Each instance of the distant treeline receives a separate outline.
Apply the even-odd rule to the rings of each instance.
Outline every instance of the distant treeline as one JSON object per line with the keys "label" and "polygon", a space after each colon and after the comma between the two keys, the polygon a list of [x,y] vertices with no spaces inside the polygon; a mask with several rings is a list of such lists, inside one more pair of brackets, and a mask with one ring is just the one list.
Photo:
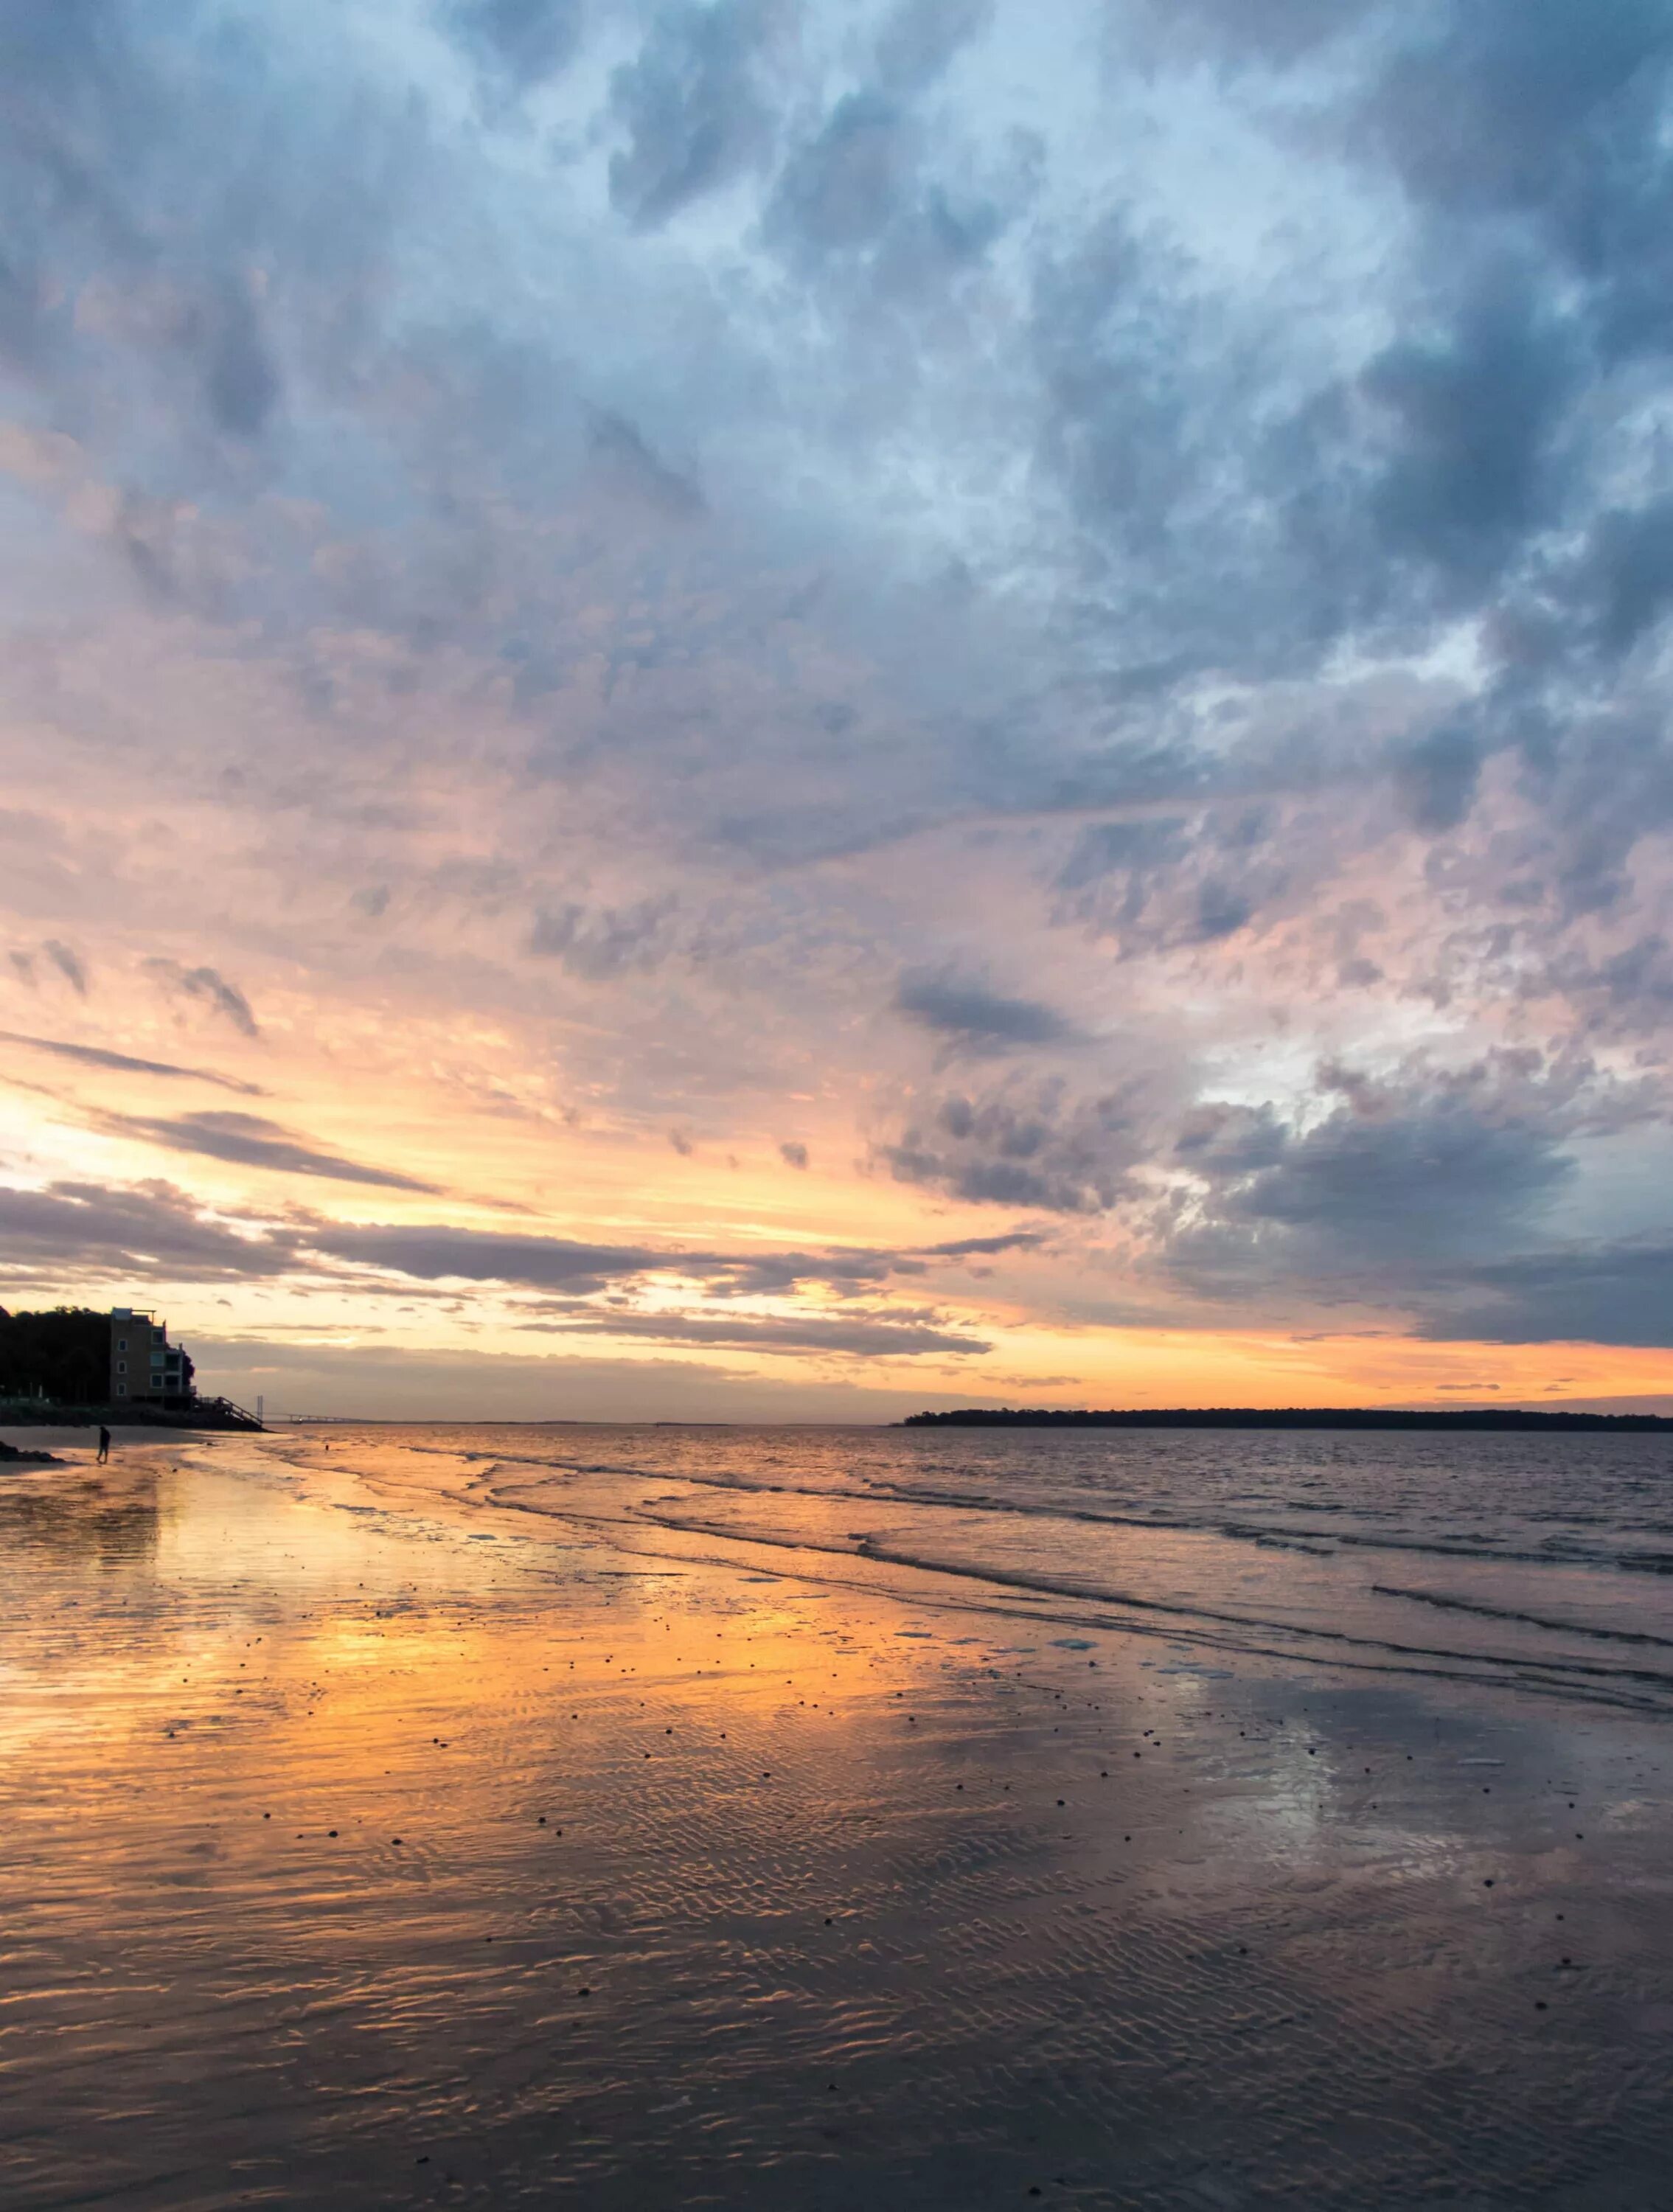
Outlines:
{"label": "distant treeline", "polygon": [[109,1398],[111,1327],[109,1314],[63,1306],[48,1311],[10,1314],[0,1308],[0,1398],[31,1399],[42,1395],[57,1403],[100,1406]]}
{"label": "distant treeline", "polygon": [[1460,1431],[1574,1431],[1640,1432],[1673,1430],[1673,1417],[1505,1408],[1414,1410],[1385,1408],[1299,1408],[1131,1409],[1100,1411],[1013,1408],[919,1413],[907,1418],[901,1425],[975,1427]]}

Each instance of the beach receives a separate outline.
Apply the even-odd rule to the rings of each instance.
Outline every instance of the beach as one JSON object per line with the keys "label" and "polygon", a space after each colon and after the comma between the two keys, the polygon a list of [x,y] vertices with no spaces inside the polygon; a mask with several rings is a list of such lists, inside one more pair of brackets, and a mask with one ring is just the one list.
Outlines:
{"label": "beach", "polygon": [[1359,1439],[1347,1460],[1271,1438],[1178,1447],[844,1431],[322,1427],[257,1437],[119,1434],[108,1468],[78,1432],[51,1436],[66,1466],[0,1474],[0,2169],[10,2206],[502,2205],[845,2207],[1493,2208],[1610,2212],[1663,2203],[1673,2136],[1673,1919],[1663,1442]]}

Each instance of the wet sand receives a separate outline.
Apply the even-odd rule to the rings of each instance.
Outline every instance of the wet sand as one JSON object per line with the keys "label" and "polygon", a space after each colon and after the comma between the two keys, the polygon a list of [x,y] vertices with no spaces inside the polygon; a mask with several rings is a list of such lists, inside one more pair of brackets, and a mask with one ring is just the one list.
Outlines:
{"label": "wet sand", "polygon": [[469,1468],[437,1481],[409,1454],[322,1449],[326,1439],[125,1438],[100,1470],[87,1440],[59,1431],[49,1445],[76,1465],[0,1474],[0,2191],[10,2207],[521,2205],[941,2208],[1514,2208],[1613,2212],[1664,2205],[1673,2145],[1673,1883],[1666,1717],[1453,1680],[1352,1669],[1002,1614],[969,1583],[680,1531],[649,1542],[578,1486],[572,1518],[473,1508]]}

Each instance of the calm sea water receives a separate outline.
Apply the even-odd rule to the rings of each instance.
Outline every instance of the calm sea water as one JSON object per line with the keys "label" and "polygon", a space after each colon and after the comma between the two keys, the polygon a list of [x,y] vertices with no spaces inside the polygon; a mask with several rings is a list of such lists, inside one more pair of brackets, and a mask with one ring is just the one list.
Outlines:
{"label": "calm sea water", "polygon": [[488,1519],[507,1510],[610,1524],[640,1546],[707,1539],[727,1557],[742,1547],[790,1548],[800,1571],[836,1578],[893,1566],[916,1591],[926,1573],[968,1583],[961,1601],[1221,1648],[1373,1669],[1455,1674],[1549,1694],[1673,1712],[1673,1440],[1656,1435],[1558,1437],[1135,1431],[1093,1432],[557,1426],[543,1428],[332,1431],[338,1453],[366,1466],[398,1443],[408,1471]]}

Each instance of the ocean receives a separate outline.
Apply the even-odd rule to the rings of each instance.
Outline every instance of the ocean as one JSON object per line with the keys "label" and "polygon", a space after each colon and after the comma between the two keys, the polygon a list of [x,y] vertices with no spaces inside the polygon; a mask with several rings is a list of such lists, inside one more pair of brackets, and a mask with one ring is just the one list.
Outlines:
{"label": "ocean", "polygon": [[801,1575],[921,1593],[929,1575],[957,1587],[952,1601],[1000,1615],[1159,1637],[1197,1650],[1259,1653],[1365,1670],[1434,1674],[1651,1711],[1673,1710],[1673,1438],[1656,1434],[1556,1436],[1212,1431],[559,1427],[333,1429],[335,1449],[389,1478],[398,1454],[415,1505],[426,1485],[492,1526],[497,1516],[533,1515],[611,1527],[643,1553],[706,1543],[718,1558],[789,1550]]}

